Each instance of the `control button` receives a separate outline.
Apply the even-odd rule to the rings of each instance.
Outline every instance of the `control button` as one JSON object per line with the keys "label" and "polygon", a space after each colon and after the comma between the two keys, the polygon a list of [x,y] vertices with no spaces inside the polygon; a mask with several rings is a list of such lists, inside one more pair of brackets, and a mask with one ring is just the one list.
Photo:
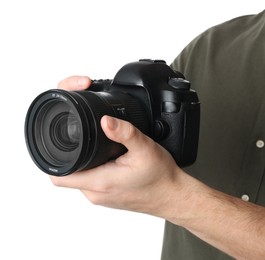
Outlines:
{"label": "control button", "polygon": [[262,148],[263,148],[265,144],[263,140],[258,140],[256,143],[256,147],[261,149]]}
{"label": "control button", "polygon": [[143,62],[153,62],[153,60],[151,59],[141,59],[138,61]]}
{"label": "control button", "polygon": [[243,194],[241,197],[242,200],[248,202],[250,198],[249,197],[247,194]]}
{"label": "control button", "polygon": [[169,133],[169,127],[167,123],[165,121],[157,120],[155,123],[154,128],[154,132],[155,140],[158,141],[159,141],[167,137]]}
{"label": "control button", "polygon": [[163,60],[157,59],[153,61],[156,63],[162,63],[166,64],[167,63]]}
{"label": "control button", "polygon": [[172,87],[176,89],[183,90],[189,90],[190,88],[190,82],[182,78],[170,78],[168,82],[168,84]]}
{"label": "control button", "polygon": [[165,64],[167,63],[163,60],[155,59],[157,60],[147,59],[141,59],[138,61],[143,62],[157,63],[161,63]]}
{"label": "control button", "polygon": [[162,112],[169,113],[178,113],[180,109],[181,104],[179,103],[168,101],[166,101],[162,103]]}

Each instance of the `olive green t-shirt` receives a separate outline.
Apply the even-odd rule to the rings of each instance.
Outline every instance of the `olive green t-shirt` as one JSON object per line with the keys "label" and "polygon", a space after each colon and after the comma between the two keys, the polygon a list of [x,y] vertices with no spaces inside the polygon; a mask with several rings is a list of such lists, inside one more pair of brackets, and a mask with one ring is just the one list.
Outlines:
{"label": "olive green t-shirt", "polygon": [[[183,73],[191,83],[192,88],[197,91],[201,104],[201,118],[200,137],[198,155],[196,163],[186,169],[187,172],[207,185],[231,195],[265,206],[265,90],[265,11],[258,14],[240,17],[211,28],[193,40],[172,63],[173,68]],[[184,229],[170,223],[166,222],[162,255],[162,260],[184,260],[232,259],[228,256],[197,238]]]}

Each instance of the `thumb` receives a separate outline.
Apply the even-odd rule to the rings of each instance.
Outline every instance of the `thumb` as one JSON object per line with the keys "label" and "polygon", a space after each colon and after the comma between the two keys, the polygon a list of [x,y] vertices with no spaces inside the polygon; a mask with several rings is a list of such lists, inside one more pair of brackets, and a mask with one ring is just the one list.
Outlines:
{"label": "thumb", "polygon": [[103,116],[101,120],[101,125],[103,130],[107,137],[113,141],[123,144],[128,150],[139,150],[139,148],[143,147],[144,143],[148,142],[149,138],[140,131],[129,122],[123,120],[108,116]]}

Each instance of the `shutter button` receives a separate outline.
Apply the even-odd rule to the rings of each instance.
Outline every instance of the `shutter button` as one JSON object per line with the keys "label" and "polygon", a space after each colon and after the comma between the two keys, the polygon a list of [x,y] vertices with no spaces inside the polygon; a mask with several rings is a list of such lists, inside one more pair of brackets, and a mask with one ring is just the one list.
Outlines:
{"label": "shutter button", "polygon": [[248,202],[250,198],[249,197],[247,194],[243,194],[241,197],[242,200]]}
{"label": "shutter button", "polygon": [[258,140],[256,143],[256,147],[261,149],[262,148],[264,147],[264,141],[262,140]]}

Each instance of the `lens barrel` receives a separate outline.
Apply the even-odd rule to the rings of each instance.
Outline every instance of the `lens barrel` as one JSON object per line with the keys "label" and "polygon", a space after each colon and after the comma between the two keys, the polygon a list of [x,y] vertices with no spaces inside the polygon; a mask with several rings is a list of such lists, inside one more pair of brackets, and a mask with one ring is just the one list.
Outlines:
{"label": "lens barrel", "polygon": [[76,171],[93,168],[115,158],[126,152],[126,148],[122,145],[109,140],[105,135],[100,126],[100,121],[103,115],[108,115],[120,118],[129,121],[145,133],[149,133],[149,125],[146,112],[135,98],[123,93],[99,92],[87,91],[71,92],[55,89],[57,90],[50,90],[39,95],[32,103],[27,114],[25,124],[25,137],[29,153],[36,164],[41,170],[51,175],[62,176],[70,174]]}

